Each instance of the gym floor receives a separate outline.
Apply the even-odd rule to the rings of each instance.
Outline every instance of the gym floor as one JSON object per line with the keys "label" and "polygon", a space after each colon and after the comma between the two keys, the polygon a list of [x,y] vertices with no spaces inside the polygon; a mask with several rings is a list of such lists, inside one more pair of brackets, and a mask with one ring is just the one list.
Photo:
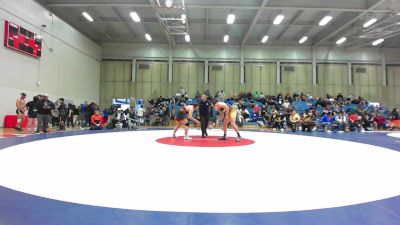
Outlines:
{"label": "gym floor", "polygon": [[50,225],[56,224],[69,225],[83,224],[110,225],[226,225],[270,224],[289,225],[400,225],[400,182],[397,178],[400,171],[400,132],[348,133],[278,133],[255,129],[246,129],[241,132],[244,139],[239,144],[234,141],[235,133],[229,130],[230,139],[225,142],[217,141],[222,132],[217,129],[209,131],[210,136],[203,140],[199,135],[200,131],[196,129],[189,130],[192,140],[182,140],[183,131],[179,131],[177,139],[171,138],[171,129],[148,128],[137,131],[70,131],[36,135],[17,133],[11,129],[2,129],[0,143],[0,224],[11,225],[35,224]]}

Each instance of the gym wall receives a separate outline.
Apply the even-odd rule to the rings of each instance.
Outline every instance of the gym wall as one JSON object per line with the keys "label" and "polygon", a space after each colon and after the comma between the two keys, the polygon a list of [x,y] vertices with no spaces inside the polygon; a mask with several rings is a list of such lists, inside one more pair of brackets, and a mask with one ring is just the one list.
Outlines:
{"label": "gym wall", "polygon": [[[27,100],[31,100],[34,95],[41,93],[48,93],[51,100],[55,100],[61,97],[78,104],[86,100],[99,102],[100,67],[101,51],[101,47],[90,40],[66,23],[55,16],[51,16],[47,10],[32,0],[20,0],[16,1],[0,0],[0,36],[4,38],[4,21],[8,20],[17,24],[37,34],[41,34],[44,41],[42,56],[40,60],[7,48],[0,45],[0,66],[1,70],[0,79],[0,92],[3,99],[0,102],[0,126],[3,126],[4,116],[8,114],[15,114],[15,102],[21,92],[26,92],[28,96]],[[42,29],[41,25],[47,25]]]}
{"label": "gym wall", "polygon": [[[147,99],[156,98],[160,96],[173,96],[181,86],[189,92],[190,96],[194,96],[198,89],[202,94],[207,89],[213,94],[218,90],[224,90],[227,97],[231,95],[249,91],[263,93],[267,95],[272,95],[297,92],[311,93],[316,97],[328,94],[335,95],[339,93],[346,95],[363,96],[372,101],[382,102],[391,107],[399,106],[400,100],[399,96],[400,84],[400,66],[387,66],[387,86],[383,87],[383,78],[381,65],[356,64],[352,66],[352,76],[348,77],[348,64],[317,63],[317,85],[313,85],[312,76],[312,63],[281,63],[281,78],[277,81],[276,63],[245,63],[245,83],[240,85],[240,63],[209,64],[209,78],[208,83],[204,83],[204,63],[197,62],[173,63],[173,82],[168,84],[168,62],[137,62],[136,82],[131,82],[131,61],[102,61],[101,74],[100,104],[102,108],[110,106],[112,98],[129,98],[133,97]],[[147,69],[140,69],[142,64],[148,65]]]}

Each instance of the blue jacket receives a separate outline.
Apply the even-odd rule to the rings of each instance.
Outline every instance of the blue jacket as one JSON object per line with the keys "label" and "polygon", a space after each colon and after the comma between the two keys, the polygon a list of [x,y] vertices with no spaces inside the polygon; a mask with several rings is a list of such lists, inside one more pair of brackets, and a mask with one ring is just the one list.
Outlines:
{"label": "blue jacket", "polygon": [[321,118],[320,123],[326,123],[330,122],[329,116],[327,115],[325,115]]}

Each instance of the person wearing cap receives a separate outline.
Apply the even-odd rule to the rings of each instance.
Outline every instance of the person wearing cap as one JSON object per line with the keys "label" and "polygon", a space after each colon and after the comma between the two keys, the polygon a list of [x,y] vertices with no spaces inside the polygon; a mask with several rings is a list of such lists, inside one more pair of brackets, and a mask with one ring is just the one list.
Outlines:
{"label": "person wearing cap", "polygon": [[48,98],[48,94],[44,94],[42,97],[42,100],[38,102],[37,107],[38,113],[37,117],[38,121],[37,130],[36,128],[36,133],[38,133],[42,131],[43,133],[47,133],[48,131],[48,127],[51,117],[51,113],[52,111],[55,107],[53,103]]}
{"label": "person wearing cap", "polygon": [[20,98],[17,99],[16,103],[17,111],[16,109],[17,119],[17,124],[15,128],[18,131],[23,131],[21,127],[24,120],[25,119],[26,105],[25,98],[26,100],[26,94],[22,92]]}

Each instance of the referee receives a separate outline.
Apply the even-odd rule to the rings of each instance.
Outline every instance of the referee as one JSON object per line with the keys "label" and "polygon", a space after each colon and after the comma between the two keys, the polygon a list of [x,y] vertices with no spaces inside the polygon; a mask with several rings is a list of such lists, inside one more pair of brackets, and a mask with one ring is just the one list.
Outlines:
{"label": "referee", "polygon": [[211,104],[206,95],[202,95],[201,97],[201,101],[199,103],[199,109],[201,126],[202,134],[202,138],[204,138],[208,136],[207,131],[207,129],[209,121],[209,113]]}

